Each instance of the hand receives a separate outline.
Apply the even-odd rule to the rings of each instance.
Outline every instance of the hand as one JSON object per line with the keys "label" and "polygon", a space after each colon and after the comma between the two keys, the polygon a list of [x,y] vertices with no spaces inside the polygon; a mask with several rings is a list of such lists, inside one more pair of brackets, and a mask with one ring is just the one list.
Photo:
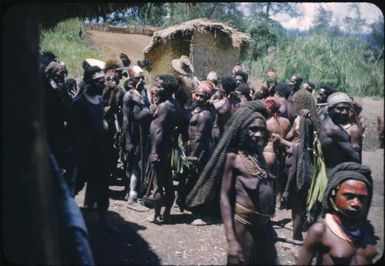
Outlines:
{"label": "hand", "polygon": [[149,108],[151,114],[155,113],[156,109],[157,109],[157,105],[155,104],[151,104]]}
{"label": "hand", "polygon": [[285,191],[282,195],[280,203],[280,209],[287,209],[288,207],[288,191]]}
{"label": "hand", "polygon": [[273,139],[278,141],[279,143],[281,140],[281,136],[277,133],[272,133],[272,135]]}
{"label": "hand", "polygon": [[244,258],[242,249],[238,241],[230,241],[228,244],[228,255],[235,258],[237,260],[241,263],[242,263],[246,260]]}
{"label": "hand", "polygon": [[300,111],[300,115],[304,117],[311,117],[311,113],[309,109],[301,109]]}
{"label": "hand", "polygon": [[76,88],[71,88],[71,90],[70,88],[68,92],[71,97],[74,98],[77,92]]}

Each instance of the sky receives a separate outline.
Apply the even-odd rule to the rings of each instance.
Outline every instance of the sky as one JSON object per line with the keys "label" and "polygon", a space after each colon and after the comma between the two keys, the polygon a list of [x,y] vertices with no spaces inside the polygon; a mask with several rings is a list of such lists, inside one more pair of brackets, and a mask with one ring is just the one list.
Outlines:
{"label": "sky", "polygon": [[[292,29],[305,30],[309,29],[312,25],[312,20],[313,20],[317,10],[320,5],[325,9],[333,12],[331,24],[333,25],[337,24],[341,25],[341,23],[346,16],[354,17],[354,11],[350,7],[353,2],[342,2],[338,3],[324,2],[320,2],[316,3],[294,3],[303,15],[302,17],[292,18],[285,14],[279,14],[271,18],[281,23],[282,26],[288,29]],[[371,3],[362,3],[356,2],[359,8],[361,14],[361,18],[366,20],[367,23],[370,24],[375,21],[384,16],[383,15],[379,7]],[[368,31],[370,29],[364,29],[364,31]]]}

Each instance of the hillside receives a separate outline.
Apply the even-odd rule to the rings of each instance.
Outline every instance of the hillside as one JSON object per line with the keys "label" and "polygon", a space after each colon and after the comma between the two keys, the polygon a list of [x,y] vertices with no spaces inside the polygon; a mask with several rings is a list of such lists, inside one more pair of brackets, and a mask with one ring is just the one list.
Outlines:
{"label": "hillside", "polygon": [[143,51],[146,46],[148,46],[151,39],[151,37],[146,35],[117,33],[98,31],[92,30],[88,30],[87,33],[92,45],[103,54],[104,60],[113,59],[120,61],[119,56],[120,53],[126,53],[131,60],[131,62],[136,64],[137,61],[143,59],[144,57]]}

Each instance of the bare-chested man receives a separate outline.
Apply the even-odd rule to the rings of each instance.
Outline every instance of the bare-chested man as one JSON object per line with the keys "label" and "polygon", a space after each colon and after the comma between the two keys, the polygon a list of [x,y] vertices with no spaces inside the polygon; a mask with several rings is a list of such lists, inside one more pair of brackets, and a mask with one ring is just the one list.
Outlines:
{"label": "bare-chested man", "polygon": [[347,94],[340,92],[332,93],[328,98],[328,116],[321,122],[320,133],[320,138],[322,149],[324,155],[326,167],[329,169],[343,162],[360,162],[360,158],[359,151],[352,146],[350,134],[342,127],[348,123],[349,116],[349,112],[351,108],[351,99]]}
{"label": "bare-chested man", "polygon": [[[170,222],[170,212],[175,198],[171,168],[171,154],[172,148],[177,140],[182,122],[182,111],[180,105],[171,95],[179,88],[179,83],[173,75],[164,74],[156,77],[155,81],[159,88],[158,94],[159,102],[157,109],[154,114],[154,119],[150,125],[151,150],[149,157],[149,162],[151,165],[151,171],[154,175],[153,182],[153,193],[155,213],[149,220],[150,222],[159,223],[163,220],[164,223]],[[165,209],[161,217],[161,205],[165,204]]]}
{"label": "bare-chested man", "polygon": [[224,98],[218,101],[214,101],[214,106],[217,111],[217,120],[216,122],[219,129],[219,133],[218,139],[223,135],[225,123],[229,120],[231,116],[239,107],[239,102],[234,92],[234,91],[237,86],[235,79],[230,76],[226,76],[221,79],[220,84],[221,89],[224,93]]}
{"label": "bare-chested man", "polygon": [[345,162],[335,167],[330,177],[326,188],[322,205],[324,213],[324,218],[312,225],[308,231],[304,244],[299,253],[297,261],[297,265],[310,265],[312,260],[316,255],[317,265],[367,265],[372,264],[374,259],[378,252],[375,247],[376,241],[373,227],[367,219],[367,215],[370,207],[373,189],[372,179],[370,175],[370,169],[366,166],[353,162]]}
{"label": "bare-chested man", "polygon": [[184,199],[191,190],[195,183],[200,173],[212,154],[214,147],[211,133],[216,116],[216,110],[209,100],[214,90],[214,84],[209,81],[201,81],[195,93],[194,100],[196,104],[196,108],[193,110],[188,129],[189,140],[187,141],[186,150],[187,159],[189,162],[190,168],[186,176],[182,177],[180,183],[180,188],[178,192],[178,204],[183,211],[184,207]]}

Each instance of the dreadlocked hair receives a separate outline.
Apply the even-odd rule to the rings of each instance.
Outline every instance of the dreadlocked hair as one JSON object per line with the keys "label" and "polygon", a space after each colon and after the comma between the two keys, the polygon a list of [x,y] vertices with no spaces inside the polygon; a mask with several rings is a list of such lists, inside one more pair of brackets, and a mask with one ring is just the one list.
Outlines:
{"label": "dreadlocked hair", "polygon": [[257,118],[261,118],[264,122],[269,114],[262,101],[251,101],[238,109],[226,123],[224,133],[216,147],[211,157],[199,177],[196,184],[186,199],[186,205],[191,209],[208,211],[210,213],[215,213],[219,211],[219,199],[220,189],[226,155],[230,150],[239,148],[238,145],[242,131],[245,128],[253,121]]}
{"label": "dreadlocked hair", "polygon": [[299,145],[299,151],[298,160],[296,166],[297,169],[296,174],[296,182],[298,190],[304,187],[308,188],[311,183],[311,179],[313,172],[313,163],[314,159],[313,152],[313,142],[314,138],[313,131],[313,123],[310,118],[301,116],[300,119],[300,133],[301,139]]}
{"label": "dreadlocked hair", "polygon": [[302,109],[308,109],[310,112],[310,119],[312,120],[314,128],[318,133],[319,131],[319,125],[320,123],[319,118],[314,100],[312,94],[304,89],[300,89],[300,90],[293,94],[292,99],[295,113],[298,115]]}

